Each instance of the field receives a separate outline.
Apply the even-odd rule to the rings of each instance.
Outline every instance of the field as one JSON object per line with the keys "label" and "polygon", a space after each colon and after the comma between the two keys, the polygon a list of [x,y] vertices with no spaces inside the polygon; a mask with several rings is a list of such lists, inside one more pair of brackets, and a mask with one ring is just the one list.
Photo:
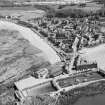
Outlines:
{"label": "field", "polygon": [[[57,102],[56,105],[99,105],[97,102],[96,104],[94,103],[98,101],[102,104],[100,105],[104,105],[105,101],[104,99],[105,95],[105,89],[104,91],[105,87],[104,89],[105,83],[105,81],[100,82],[94,83],[93,83],[87,86],[79,88],[74,89],[70,91],[62,93],[63,94],[59,97]],[[97,96],[98,95],[104,95],[100,98],[97,99],[99,100],[96,100],[97,98],[94,100],[93,98]],[[86,97],[89,98],[91,98],[90,102],[87,100],[86,102]],[[78,100],[82,98],[83,99],[85,100],[81,100],[78,104]]]}
{"label": "field", "polygon": [[61,92],[59,96],[58,95],[52,96],[54,97],[45,94],[43,95],[39,95],[36,97],[32,98],[32,101],[30,101],[34,103],[34,104],[31,103],[31,105],[101,105],[98,103],[100,102],[101,104],[102,105],[104,105],[105,101],[105,81],[102,81],[100,82],[90,84],[87,86],[82,87],[73,89],[69,91],[65,92]]}
{"label": "field", "polygon": [[41,17],[46,14],[45,13],[43,10],[39,10],[33,7],[29,6],[27,7],[0,7],[0,15],[5,16],[11,16],[15,17],[24,21],[28,21],[27,20],[39,17]]}
{"label": "field", "polygon": [[[78,9],[76,10],[81,10],[85,12],[95,12],[99,10],[103,7],[104,7],[104,5],[99,3],[97,3],[93,1],[89,3],[86,3],[84,6],[79,4],[75,5],[77,4],[60,5],[46,5],[40,6],[36,5],[32,6],[23,6],[21,5],[20,7],[10,6],[12,7],[4,6],[0,7],[0,14],[2,15],[6,15],[19,16],[19,19],[21,16],[22,20],[27,20],[28,17],[28,19],[36,17],[41,17],[47,13],[44,12],[47,12],[51,14],[52,12],[52,14],[61,13],[68,14],[69,16],[70,12],[70,11],[74,10]],[[24,0],[23,0],[21,1],[26,1]]]}
{"label": "field", "polygon": [[105,6],[105,0],[92,0],[101,4],[104,4]]}
{"label": "field", "polygon": [[80,83],[92,81],[100,79],[103,79],[103,77],[97,73],[95,72],[89,72],[91,73],[82,74],[78,76],[73,77],[69,77],[58,80],[57,81],[61,88],[64,88],[70,86],[76,85]]}
{"label": "field", "polygon": [[56,12],[59,13],[70,14],[70,11],[76,10],[80,10],[86,13],[90,13],[91,12],[95,13],[99,10],[104,6],[103,4],[99,4],[95,2],[90,2],[92,3],[85,3],[87,4],[83,6],[81,5],[70,5],[58,6],[58,8],[56,8]]}

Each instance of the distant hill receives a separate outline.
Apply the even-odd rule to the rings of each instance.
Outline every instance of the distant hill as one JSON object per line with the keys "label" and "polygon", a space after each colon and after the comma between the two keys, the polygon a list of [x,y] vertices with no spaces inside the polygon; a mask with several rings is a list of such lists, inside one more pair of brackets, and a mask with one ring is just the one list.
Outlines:
{"label": "distant hill", "polygon": [[92,1],[99,2],[100,4],[104,4],[105,6],[105,0],[94,0]]}
{"label": "distant hill", "polygon": [[4,0],[0,0],[0,6],[12,6],[13,4],[13,2],[12,1]]}
{"label": "distant hill", "polygon": [[57,1],[63,1],[61,0],[9,0],[7,1],[11,1],[22,2],[35,2],[38,1],[36,2],[44,1],[48,2]]}
{"label": "distant hill", "polygon": [[[30,2],[41,2],[42,1],[42,2],[46,1],[47,2],[51,2],[52,0],[4,0],[0,0],[0,6],[9,6],[13,5],[13,3],[17,2],[17,3]],[[52,1],[61,1],[59,0],[54,0]]]}

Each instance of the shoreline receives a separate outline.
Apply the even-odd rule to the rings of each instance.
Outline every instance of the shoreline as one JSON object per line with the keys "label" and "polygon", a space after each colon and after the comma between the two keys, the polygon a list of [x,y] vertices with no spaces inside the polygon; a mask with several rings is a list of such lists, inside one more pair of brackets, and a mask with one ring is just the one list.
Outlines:
{"label": "shoreline", "polygon": [[46,56],[42,56],[45,58],[46,57],[48,61],[52,64],[59,62],[60,60],[59,56],[56,54],[55,50],[50,47],[41,37],[37,35],[38,34],[34,32],[30,29],[26,27],[21,26],[11,22],[4,21],[0,21],[0,28],[2,29],[6,29],[15,30],[19,31],[22,36],[26,39],[34,46],[40,49],[45,55]]}

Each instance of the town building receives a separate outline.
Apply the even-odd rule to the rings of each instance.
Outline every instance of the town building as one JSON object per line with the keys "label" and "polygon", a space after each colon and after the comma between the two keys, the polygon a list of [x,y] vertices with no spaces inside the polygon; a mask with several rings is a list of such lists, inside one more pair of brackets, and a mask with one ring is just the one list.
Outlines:
{"label": "town building", "polygon": [[80,71],[89,70],[98,71],[98,67],[97,63],[93,63],[89,64],[86,64],[74,66],[76,67],[74,68],[76,71]]}
{"label": "town building", "polygon": [[47,68],[43,68],[41,69],[36,72],[35,73],[35,77],[38,78],[46,78],[48,75],[48,69]]}

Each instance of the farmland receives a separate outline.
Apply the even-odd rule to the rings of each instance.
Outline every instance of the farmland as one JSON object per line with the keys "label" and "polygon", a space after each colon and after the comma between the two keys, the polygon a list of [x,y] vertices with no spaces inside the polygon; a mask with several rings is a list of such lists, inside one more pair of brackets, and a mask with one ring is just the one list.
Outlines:
{"label": "farmland", "polygon": [[31,6],[27,7],[0,7],[0,16],[9,16],[7,15],[15,17],[19,17],[21,20],[26,21],[30,19],[39,17],[43,17],[44,14],[45,16],[45,12],[42,10],[37,9],[33,7],[29,7]]}

